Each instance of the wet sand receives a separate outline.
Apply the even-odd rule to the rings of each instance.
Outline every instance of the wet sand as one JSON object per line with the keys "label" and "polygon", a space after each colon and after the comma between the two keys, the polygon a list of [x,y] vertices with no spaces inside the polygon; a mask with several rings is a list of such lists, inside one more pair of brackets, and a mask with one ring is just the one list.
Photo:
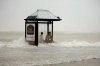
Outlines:
{"label": "wet sand", "polygon": [[56,64],[44,65],[42,66],[100,66],[100,59],[94,58],[92,59],[85,60],[79,61],[75,61],[67,63],[69,62],[67,62]]}

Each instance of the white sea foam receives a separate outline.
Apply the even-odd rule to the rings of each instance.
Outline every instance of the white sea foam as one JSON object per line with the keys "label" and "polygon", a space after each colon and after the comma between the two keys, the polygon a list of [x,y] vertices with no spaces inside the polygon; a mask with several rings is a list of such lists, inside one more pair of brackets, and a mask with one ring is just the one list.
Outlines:
{"label": "white sea foam", "polygon": [[25,42],[25,39],[22,37],[20,38],[19,39],[8,42],[4,42],[0,41],[0,47],[11,47],[15,48],[20,47],[27,47],[31,46],[27,44],[29,43]]}
{"label": "white sea foam", "polygon": [[[85,41],[73,40],[74,41],[67,42],[67,41],[56,43],[39,43],[39,47],[99,47],[100,46],[100,42],[90,43]],[[18,39],[10,42],[4,42],[0,41],[0,47],[29,47],[30,45],[29,46],[28,41],[27,43],[23,37],[22,37]]]}
{"label": "white sea foam", "polygon": [[[4,62],[3,65],[8,64],[8,66],[12,66],[10,65],[17,66],[30,66],[39,65],[54,64],[66,62],[80,61],[94,58],[100,58],[100,54],[99,49],[100,51],[99,47],[100,49],[100,42],[90,43],[85,41],[81,41],[75,40],[69,42],[65,41],[66,42],[51,43],[47,43],[49,44],[45,43],[39,44],[39,46],[38,47],[34,47],[30,45],[26,42],[25,43],[25,39],[23,37],[21,38],[20,39],[9,42],[0,42],[0,47],[4,47],[4,48],[1,48],[0,55],[1,57],[5,57],[4,60],[6,57],[6,61],[8,58],[9,62]],[[5,47],[9,47],[10,48],[6,48],[7,49],[9,50],[6,50],[5,51]],[[10,61],[9,59],[10,57]],[[20,54],[17,54],[18,53]],[[14,60],[15,59],[17,60]]]}
{"label": "white sea foam", "polygon": [[85,41],[81,41],[73,40],[74,41],[66,42],[67,41],[57,43],[53,43],[43,44],[44,43],[40,44],[39,43],[39,47],[99,47],[100,46],[100,42],[90,43]]}

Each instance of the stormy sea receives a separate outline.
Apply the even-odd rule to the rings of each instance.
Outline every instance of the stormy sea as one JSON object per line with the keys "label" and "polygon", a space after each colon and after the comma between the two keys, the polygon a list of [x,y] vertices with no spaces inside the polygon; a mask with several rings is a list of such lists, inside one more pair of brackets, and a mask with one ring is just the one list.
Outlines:
{"label": "stormy sea", "polygon": [[[99,66],[100,64],[100,33],[70,33],[58,32],[54,32],[54,43],[39,43],[39,44],[38,48],[37,46],[29,45],[28,42],[25,41],[24,32],[0,32],[0,66]],[[45,33],[43,37],[44,39],[45,37]],[[84,65],[85,64],[87,65]]]}

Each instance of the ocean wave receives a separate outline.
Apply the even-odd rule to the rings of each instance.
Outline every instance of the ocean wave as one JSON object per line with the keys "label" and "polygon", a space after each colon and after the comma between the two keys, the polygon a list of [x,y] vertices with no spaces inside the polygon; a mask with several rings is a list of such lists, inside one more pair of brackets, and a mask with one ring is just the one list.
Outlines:
{"label": "ocean wave", "polygon": [[43,44],[44,43],[40,44],[39,43],[39,47],[100,47],[100,42],[90,43],[86,41],[82,41],[75,40],[68,42],[66,41],[57,43],[53,43]]}
{"label": "ocean wave", "polygon": [[[39,47],[100,47],[100,42],[90,43],[86,41],[82,41],[74,40],[69,42],[67,41],[62,42],[56,43],[58,42],[50,43],[39,43]],[[31,47],[28,43],[28,41],[27,43],[23,37],[19,38],[18,40],[16,40],[9,42],[4,42],[0,41],[0,47]]]}
{"label": "ocean wave", "polygon": [[[92,43],[91,43],[84,41],[79,41],[75,40],[70,42],[64,41],[66,42],[52,43],[42,43],[42,44],[40,43],[38,47],[32,48],[35,47],[30,45],[26,42],[25,41],[25,40],[22,36],[20,39],[9,42],[1,42],[0,40],[0,47],[6,47],[10,47],[10,49],[8,48],[6,48],[6,51],[5,48],[1,48],[1,57],[5,57],[2,59],[6,59],[4,58],[9,59],[10,57],[10,60],[8,60],[12,62],[5,62],[3,63],[6,64],[10,64],[7,66],[17,66],[15,65],[20,66],[28,66],[41,65],[56,64],[66,62],[74,62],[81,61],[89,59],[93,59],[100,58],[100,51],[99,53],[100,42]],[[13,61],[12,61],[13,59],[17,59]],[[93,47],[94,48],[89,48],[89,47]],[[68,47],[70,48],[65,48]],[[76,48],[77,47],[79,48]],[[27,48],[29,49],[26,49]],[[31,48],[33,49],[30,49]],[[7,50],[8,49],[10,50]],[[20,54],[17,54],[18,53]]]}
{"label": "ocean wave", "polygon": [[0,41],[0,47],[14,47],[12,48],[20,47],[29,47],[31,45],[28,45],[28,44],[23,37],[19,38],[18,40],[14,40],[9,42],[4,42]]}

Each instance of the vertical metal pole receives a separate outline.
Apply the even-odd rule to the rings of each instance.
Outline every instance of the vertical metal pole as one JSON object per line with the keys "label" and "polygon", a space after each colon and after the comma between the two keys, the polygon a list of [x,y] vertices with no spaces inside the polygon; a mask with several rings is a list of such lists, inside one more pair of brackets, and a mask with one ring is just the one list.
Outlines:
{"label": "vertical metal pole", "polygon": [[49,22],[47,22],[47,34],[49,31]]}
{"label": "vertical metal pole", "polygon": [[26,22],[28,21],[25,21],[25,40],[26,38]]}
{"label": "vertical metal pole", "polygon": [[53,20],[52,22],[52,42],[53,40]]}
{"label": "vertical metal pole", "polygon": [[38,46],[38,20],[35,24],[35,45]]}

